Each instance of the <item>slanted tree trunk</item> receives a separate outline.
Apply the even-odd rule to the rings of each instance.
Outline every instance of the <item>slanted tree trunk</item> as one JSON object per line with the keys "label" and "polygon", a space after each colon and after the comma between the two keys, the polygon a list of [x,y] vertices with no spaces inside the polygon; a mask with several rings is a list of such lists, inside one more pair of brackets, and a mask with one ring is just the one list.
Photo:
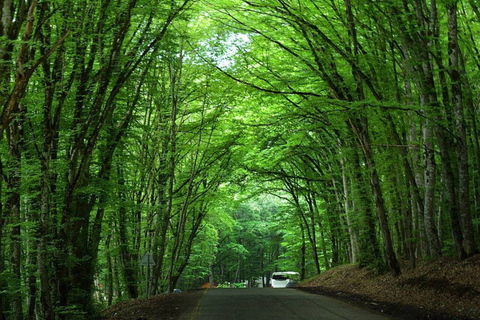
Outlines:
{"label": "slanted tree trunk", "polygon": [[350,196],[345,165],[345,161],[341,158],[340,163],[342,171],[342,177],[343,197],[344,209],[347,222],[348,233],[350,239],[351,257],[350,262],[354,264],[358,262],[359,247],[358,240],[359,236],[357,226],[354,222],[353,215],[350,209]]}
{"label": "slanted tree trunk", "polygon": [[370,173],[370,181],[375,201],[377,212],[377,216],[379,220],[380,228],[382,235],[385,253],[386,262],[387,266],[394,274],[398,275],[400,272],[400,268],[393,245],[393,243],[390,231],[385,204],[378,174],[372,152],[370,138],[368,132],[368,123],[366,118],[364,117],[358,120],[351,119],[350,123],[357,137],[364,155],[367,167]]}
{"label": "slanted tree trunk", "polygon": [[[412,4],[415,14],[411,20],[412,28],[405,28],[404,22],[400,19],[395,21],[402,37],[403,45],[407,56],[406,63],[408,73],[412,74],[419,91],[420,103],[422,107],[425,120],[422,128],[424,160],[424,192],[423,217],[424,231],[428,240],[428,245],[429,255],[436,257],[441,256],[441,244],[439,240],[434,217],[435,207],[435,194],[436,172],[434,133],[439,133],[434,120],[439,114],[439,104],[435,86],[435,82],[432,63],[432,56],[437,34],[437,18],[436,1],[432,1],[429,8],[425,6],[421,0],[415,0]],[[392,15],[395,19],[402,11],[394,6],[392,6]],[[424,12],[426,8],[431,10],[428,13]],[[420,29],[414,32],[413,26]],[[448,150],[444,150],[444,154],[448,154]],[[428,15],[428,19],[424,18]]]}
{"label": "slanted tree trunk", "polygon": [[294,201],[297,209],[298,214],[303,222],[305,229],[307,233],[308,239],[311,247],[316,274],[320,274],[321,272],[317,243],[316,238],[316,224],[310,220],[310,222],[308,218],[301,207],[300,200],[297,195],[293,185],[289,185],[290,194],[294,197]]}
{"label": "slanted tree trunk", "polygon": [[[368,126],[368,120],[366,116],[361,116],[357,119],[350,118],[349,122],[357,138],[359,144],[363,153],[366,165],[370,173],[370,182],[375,200],[376,207],[383,241],[387,267],[396,275],[400,273],[400,268],[393,245],[387,214],[385,203],[371,145]],[[346,12],[349,33],[352,43],[354,59],[355,62],[351,64],[353,76],[355,80],[356,86],[355,96],[358,101],[366,100],[363,87],[365,79],[362,75],[358,65],[358,60],[360,52],[356,30],[355,21],[353,14],[352,5],[350,0],[345,0]],[[373,94],[381,101],[381,97],[374,91]]]}
{"label": "slanted tree trunk", "polygon": [[354,176],[352,197],[354,200],[356,212],[360,212],[359,243],[359,251],[358,262],[363,266],[379,263],[382,259],[381,257],[379,241],[376,234],[376,226],[371,194],[368,187],[368,183],[364,177],[360,163],[360,159],[357,152],[353,150],[350,162],[353,166],[352,171]]}

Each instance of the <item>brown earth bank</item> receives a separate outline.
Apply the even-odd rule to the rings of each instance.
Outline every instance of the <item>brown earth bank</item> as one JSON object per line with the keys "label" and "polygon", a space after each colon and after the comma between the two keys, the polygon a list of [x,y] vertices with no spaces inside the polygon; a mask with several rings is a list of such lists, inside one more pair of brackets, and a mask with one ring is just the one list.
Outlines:
{"label": "brown earth bank", "polygon": [[139,299],[124,301],[116,304],[103,311],[101,314],[101,320],[178,320],[186,310],[194,310],[202,294],[202,289],[189,292],[181,293],[171,293],[158,295],[144,299]]}
{"label": "brown earth bank", "polygon": [[[448,319],[458,320],[475,319],[480,319],[480,254],[462,261],[446,258],[422,264],[413,270],[403,270],[401,275],[396,277],[390,274],[380,275],[368,268],[362,268],[353,265],[339,266],[301,284],[298,288],[312,293],[331,296],[365,308],[373,309],[391,315],[408,320],[427,319],[443,320]],[[186,293],[176,293],[159,295],[154,297],[121,302],[107,309],[102,312],[102,320],[179,320],[185,310],[193,310],[201,297],[201,291],[193,291]]]}
{"label": "brown earth bank", "polygon": [[379,275],[368,268],[361,268],[350,265],[336,267],[313,279],[301,284],[301,289],[314,293],[332,296],[395,316],[406,319],[480,319],[480,255],[476,255],[462,261],[445,258],[423,264],[414,269],[402,271],[402,274],[396,277],[390,274]]}

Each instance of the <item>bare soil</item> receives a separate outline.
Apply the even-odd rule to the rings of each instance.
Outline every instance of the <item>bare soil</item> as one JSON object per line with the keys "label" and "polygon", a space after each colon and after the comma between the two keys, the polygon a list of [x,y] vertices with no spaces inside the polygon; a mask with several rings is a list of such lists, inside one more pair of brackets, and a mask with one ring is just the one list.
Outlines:
{"label": "bare soil", "polygon": [[103,311],[101,319],[106,320],[179,320],[187,310],[193,310],[196,306],[202,295],[202,290],[190,291],[192,292],[163,294],[143,299],[139,299],[124,301],[114,305]]}
{"label": "bare soil", "polygon": [[[413,270],[403,270],[401,275],[396,277],[390,274],[380,275],[368,268],[361,268],[351,265],[336,267],[315,278],[301,284],[299,289],[318,294],[328,295],[362,307],[372,309],[401,318],[410,320],[425,319],[433,319],[437,320],[450,319],[457,320],[480,319],[480,254],[462,261],[445,258],[423,264]],[[121,302],[103,311],[101,320],[178,320],[186,310],[193,310],[201,297],[201,291],[194,292],[166,294],[148,298]]]}
{"label": "bare soil", "polygon": [[480,319],[480,254],[462,261],[445,258],[423,264],[413,270],[404,270],[401,275],[396,277],[390,274],[379,275],[367,268],[361,268],[351,265],[334,268],[316,278],[302,284],[301,289],[314,293],[329,295],[405,319]]}

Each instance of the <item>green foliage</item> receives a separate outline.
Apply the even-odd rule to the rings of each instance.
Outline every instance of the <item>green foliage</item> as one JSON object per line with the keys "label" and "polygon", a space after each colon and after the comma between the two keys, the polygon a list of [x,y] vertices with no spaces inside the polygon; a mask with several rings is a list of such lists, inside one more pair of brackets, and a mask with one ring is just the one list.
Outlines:
{"label": "green foliage", "polygon": [[[7,318],[80,319],[93,316],[96,304],[106,304],[181,287],[186,290],[204,284],[213,270],[213,281],[241,286],[277,270],[295,270],[308,277],[338,264],[351,262],[396,271],[395,260],[407,261],[410,266],[428,256],[474,254],[478,248],[479,203],[478,73],[478,46],[474,39],[480,24],[477,4],[443,1],[426,3],[423,8],[397,1],[366,3],[303,1],[145,1],[117,1],[39,2],[31,18],[27,18],[28,2],[12,2],[13,16],[1,11],[0,76],[1,129],[0,154],[0,307]],[[149,293],[144,292],[145,269],[139,265],[142,254],[148,250],[155,258]],[[453,24],[452,10],[458,3],[457,25]],[[33,23],[32,35],[28,34],[27,23]]]}

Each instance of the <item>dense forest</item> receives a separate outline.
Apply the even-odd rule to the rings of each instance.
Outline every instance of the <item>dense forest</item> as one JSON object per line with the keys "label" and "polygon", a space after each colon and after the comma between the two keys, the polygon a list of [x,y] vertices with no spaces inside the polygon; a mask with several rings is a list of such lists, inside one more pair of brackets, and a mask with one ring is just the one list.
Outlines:
{"label": "dense forest", "polygon": [[[204,282],[237,283],[256,280],[277,270],[295,270],[305,279],[337,265],[352,263],[398,274],[422,261],[443,256],[468,257],[478,252],[480,229],[480,86],[480,45],[476,36],[480,30],[480,7],[475,0],[152,0],[0,0],[0,320],[63,319],[89,319],[100,309],[124,299],[201,286]],[[152,263],[140,263],[147,252],[153,257]]]}

